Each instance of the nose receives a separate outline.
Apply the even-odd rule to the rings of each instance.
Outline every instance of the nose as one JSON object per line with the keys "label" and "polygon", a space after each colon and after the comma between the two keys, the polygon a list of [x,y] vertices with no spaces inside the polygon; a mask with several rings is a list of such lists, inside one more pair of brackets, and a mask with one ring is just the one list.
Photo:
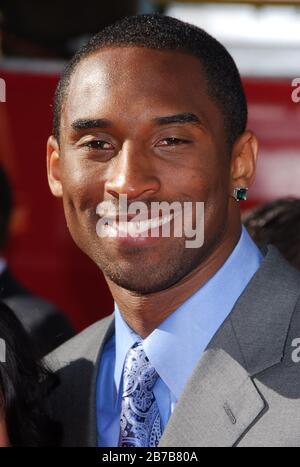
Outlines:
{"label": "nose", "polygon": [[160,182],[150,153],[147,154],[144,149],[136,146],[133,142],[129,142],[123,145],[122,149],[117,156],[116,155],[110,168],[110,174],[107,178],[105,186],[106,192],[117,198],[121,195],[127,195],[127,200],[140,199],[146,199],[154,195],[160,189]]}

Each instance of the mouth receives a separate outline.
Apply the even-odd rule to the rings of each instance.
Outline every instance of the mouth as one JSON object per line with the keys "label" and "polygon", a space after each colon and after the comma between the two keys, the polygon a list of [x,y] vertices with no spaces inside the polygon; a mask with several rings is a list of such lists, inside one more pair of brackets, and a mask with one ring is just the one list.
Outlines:
{"label": "mouth", "polygon": [[134,237],[150,232],[157,233],[157,229],[170,222],[174,217],[173,213],[165,216],[161,217],[154,218],[136,221],[132,220],[123,222],[125,221],[114,222],[113,226],[119,233],[127,235]]}
{"label": "mouth", "polygon": [[137,238],[142,236],[144,238],[148,236],[158,237],[160,228],[165,225],[170,223],[174,219],[174,214],[169,214],[164,216],[153,218],[141,220],[116,220],[113,218],[106,217],[102,220],[104,223],[103,227],[106,234],[106,236],[119,237],[130,237]]}

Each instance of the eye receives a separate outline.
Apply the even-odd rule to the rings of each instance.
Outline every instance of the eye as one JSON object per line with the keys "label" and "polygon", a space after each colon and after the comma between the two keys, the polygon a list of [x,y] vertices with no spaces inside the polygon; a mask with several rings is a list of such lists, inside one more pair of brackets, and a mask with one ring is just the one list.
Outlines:
{"label": "eye", "polygon": [[169,137],[162,140],[156,145],[161,146],[175,146],[185,144],[189,144],[190,142],[190,141],[183,139],[173,137]]}
{"label": "eye", "polygon": [[114,148],[112,144],[106,141],[102,140],[93,140],[84,144],[83,146],[94,150],[113,150]]}

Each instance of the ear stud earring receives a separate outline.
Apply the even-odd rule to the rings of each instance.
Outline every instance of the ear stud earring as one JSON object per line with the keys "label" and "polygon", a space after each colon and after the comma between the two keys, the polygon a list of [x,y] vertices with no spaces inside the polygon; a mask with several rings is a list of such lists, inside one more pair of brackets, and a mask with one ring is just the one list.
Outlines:
{"label": "ear stud earring", "polygon": [[236,187],[238,188],[234,188],[233,192],[233,196],[239,203],[239,201],[243,201],[247,200],[247,196],[248,188],[240,187]]}

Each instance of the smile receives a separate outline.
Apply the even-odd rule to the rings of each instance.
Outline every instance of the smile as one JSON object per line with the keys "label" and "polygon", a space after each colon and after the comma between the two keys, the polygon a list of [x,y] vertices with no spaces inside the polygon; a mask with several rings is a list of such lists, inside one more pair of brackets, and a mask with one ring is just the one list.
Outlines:
{"label": "smile", "polygon": [[138,236],[144,234],[150,230],[154,231],[160,227],[171,222],[174,217],[173,213],[165,216],[145,220],[137,221],[132,220],[130,221],[116,221],[108,220],[107,224],[103,227],[110,230],[113,236],[129,236],[133,237]]}

